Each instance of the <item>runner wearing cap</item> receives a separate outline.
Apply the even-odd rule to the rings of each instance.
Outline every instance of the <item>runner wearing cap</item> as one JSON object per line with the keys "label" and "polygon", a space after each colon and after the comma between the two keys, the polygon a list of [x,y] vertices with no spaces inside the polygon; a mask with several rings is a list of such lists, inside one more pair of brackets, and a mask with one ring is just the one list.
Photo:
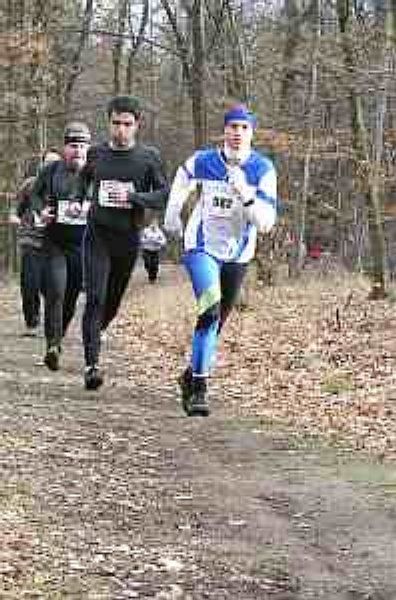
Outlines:
{"label": "runner wearing cap", "polygon": [[81,245],[86,219],[85,208],[78,199],[78,175],[85,163],[91,137],[88,127],[84,123],[72,122],[66,126],[64,136],[63,159],[45,166],[38,176],[33,187],[31,201],[32,209],[38,213],[41,222],[45,224],[43,249],[46,273],[45,298],[45,334],[47,346],[44,361],[50,370],[58,370],[62,339],[74,314],[79,293],[82,287]]}
{"label": "runner wearing cap", "polygon": [[221,148],[198,151],[178,169],[171,190],[163,227],[171,234],[182,232],[181,212],[183,205],[192,191],[197,190],[198,200],[184,230],[184,264],[191,280],[197,304],[198,317],[193,336],[191,361],[180,379],[184,411],[190,416],[206,416],[210,413],[207,398],[207,381],[211,367],[213,367],[218,335],[238,296],[248,263],[254,257],[257,231],[266,232],[274,226],[276,215],[276,172],[270,160],[251,148],[252,140],[257,118],[243,105],[236,105],[226,112],[224,118],[224,144]]}

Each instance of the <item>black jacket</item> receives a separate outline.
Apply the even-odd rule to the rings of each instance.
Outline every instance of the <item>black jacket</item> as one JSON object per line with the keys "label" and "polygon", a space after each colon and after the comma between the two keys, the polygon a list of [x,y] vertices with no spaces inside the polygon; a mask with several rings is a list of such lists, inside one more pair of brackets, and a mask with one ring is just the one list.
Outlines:
{"label": "black jacket", "polygon": [[[55,210],[55,214],[57,214],[57,206],[60,201],[67,201],[72,202],[78,200],[79,180],[79,174],[68,169],[65,161],[61,160],[50,163],[43,168],[36,177],[31,196],[31,209],[39,213],[47,206],[52,206]],[[82,239],[85,227],[84,225],[69,225],[55,222],[50,224],[45,227],[45,239],[49,240],[59,246],[65,249],[72,249],[80,246]]]}
{"label": "black jacket", "polygon": [[[162,210],[165,206],[169,191],[169,186],[159,153],[156,149],[139,144],[130,149],[124,150],[113,150],[107,143],[89,149],[87,163],[81,173],[80,180],[81,186],[80,193],[81,199],[90,199],[92,203],[88,218],[89,223],[128,234],[132,229],[139,229],[144,223],[144,208]],[[128,186],[130,207],[129,209],[103,205],[102,194],[103,186],[109,186],[120,182]]]}

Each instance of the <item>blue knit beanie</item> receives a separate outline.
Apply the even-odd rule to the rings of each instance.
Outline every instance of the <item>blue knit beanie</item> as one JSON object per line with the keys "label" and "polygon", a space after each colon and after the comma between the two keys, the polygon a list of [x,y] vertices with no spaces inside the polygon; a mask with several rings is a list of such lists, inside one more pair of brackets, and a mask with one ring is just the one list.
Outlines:
{"label": "blue knit beanie", "polygon": [[255,115],[250,111],[248,109],[244,104],[240,104],[232,106],[225,114],[224,117],[224,126],[226,126],[229,122],[234,121],[244,121],[249,122],[253,129],[255,129],[257,125],[257,120]]}

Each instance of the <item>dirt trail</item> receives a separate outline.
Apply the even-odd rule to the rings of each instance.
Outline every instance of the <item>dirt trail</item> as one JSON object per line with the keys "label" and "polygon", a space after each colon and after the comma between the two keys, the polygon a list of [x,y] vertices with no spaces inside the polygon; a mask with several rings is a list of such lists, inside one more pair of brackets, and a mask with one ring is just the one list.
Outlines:
{"label": "dirt trail", "polygon": [[[174,388],[152,389],[111,376],[99,393],[85,393],[81,381],[81,349],[76,324],[65,346],[62,371],[52,374],[41,363],[43,340],[19,337],[21,324],[16,286],[1,287],[0,336],[0,598],[26,598],[125,599],[129,598],[243,600],[396,600],[396,470],[314,444],[301,445],[289,431],[272,428],[254,419],[233,419],[219,401],[210,419],[186,419],[181,413]],[[122,349],[113,343],[113,357],[125,361]]]}

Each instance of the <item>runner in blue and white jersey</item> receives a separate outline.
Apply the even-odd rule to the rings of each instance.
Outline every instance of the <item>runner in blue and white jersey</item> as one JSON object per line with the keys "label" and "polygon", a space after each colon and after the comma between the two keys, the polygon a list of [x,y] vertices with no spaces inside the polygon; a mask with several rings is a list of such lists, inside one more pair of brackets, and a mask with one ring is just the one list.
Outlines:
{"label": "runner in blue and white jersey", "polygon": [[184,230],[184,254],[183,261],[191,280],[198,307],[198,317],[193,337],[191,362],[180,379],[184,409],[189,416],[208,415],[209,411],[206,395],[209,372],[213,365],[218,335],[238,296],[248,263],[254,256],[257,232],[267,232],[274,226],[276,215],[277,180],[275,169],[271,161],[253,149],[251,145],[256,122],[255,116],[243,105],[236,105],[226,112],[224,118],[224,144],[222,148],[198,151],[178,169],[172,186],[165,217],[164,227],[170,233],[182,233],[181,210],[191,192],[196,191],[199,198]]}

